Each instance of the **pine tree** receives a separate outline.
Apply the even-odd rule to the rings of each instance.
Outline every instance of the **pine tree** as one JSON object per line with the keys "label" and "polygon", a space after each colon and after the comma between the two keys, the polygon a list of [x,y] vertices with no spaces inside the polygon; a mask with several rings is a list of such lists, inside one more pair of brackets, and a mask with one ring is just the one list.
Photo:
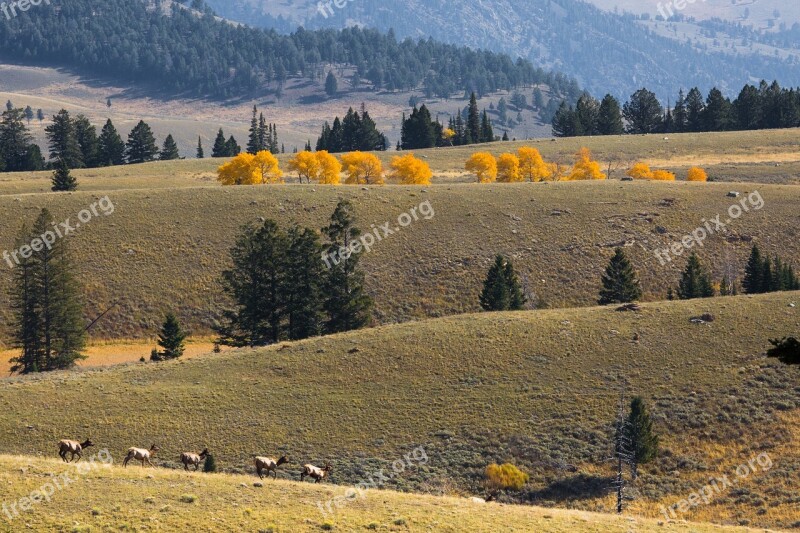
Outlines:
{"label": "pine tree", "polygon": [[262,135],[260,130],[258,116],[258,109],[254,104],[253,109],[252,116],[248,139],[247,152],[251,154],[256,154],[263,149],[263,143],[261,139]]}
{"label": "pine tree", "polygon": [[24,114],[26,121],[27,119],[28,125],[30,125],[30,123],[34,117],[34,113],[32,108],[29,105],[25,107]]}
{"label": "pine tree", "polygon": [[175,160],[180,159],[180,156],[177,145],[173,137],[169,133],[165,140],[161,151],[158,158],[162,161],[171,160]]}
{"label": "pine tree", "polygon": [[241,148],[236,140],[232,134],[226,142],[225,147],[226,152],[229,157],[235,157],[241,153]]}
{"label": "pine tree", "polygon": [[781,362],[788,365],[800,365],[800,340],[794,337],[788,337],[788,338],[769,340],[773,347],[767,351],[767,357],[776,358]]}
{"label": "pine tree", "polygon": [[572,106],[568,106],[566,101],[562,101],[552,120],[552,132],[555,137],[573,137],[580,134],[579,127],[579,122],[576,114]]}
{"label": "pine tree", "polygon": [[360,230],[354,226],[354,219],[350,202],[341,199],[331,217],[330,224],[322,230],[327,239],[327,266],[329,267],[326,278],[324,308],[328,317],[325,327],[326,333],[335,333],[359,329],[368,325],[371,320],[372,300],[366,293],[364,286],[364,273],[359,268],[359,255],[341,251],[349,251],[351,244],[361,236]]}
{"label": "pine tree", "polygon": [[156,352],[158,357],[153,360],[160,361],[175,359],[181,357],[185,350],[184,341],[187,335],[182,330],[178,320],[174,313],[171,312],[167,314],[158,337],[158,344],[163,350]]}
{"label": "pine tree", "polygon": [[470,100],[466,124],[466,139],[465,144],[473,144],[481,142],[481,122],[479,110],[477,104],[477,99],[474,92],[470,95]]}
{"label": "pine tree", "polygon": [[86,334],[83,322],[80,289],[74,277],[73,268],[68,256],[64,238],[57,239],[52,230],[55,221],[47,210],[43,209],[29,233],[24,230],[18,242],[29,243],[46,235],[52,235],[53,243],[38,250],[34,248],[29,258],[22,261],[17,272],[11,298],[15,319],[14,346],[22,350],[21,355],[13,359],[12,372],[27,373],[71,368],[76,361],[83,358],[81,354],[86,342]]}
{"label": "pine tree", "polygon": [[484,110],[481,117],[481,138],[480,142],[485,143],[493,142],[495,140],[492,125],[485,110]]}
{"label": "pine tree", "polygon": [[323,300],[322,296],[324,275],[324,267],[320,257],[322,249],[317,233],[310,229],[301,230],[298,226],[289,231],[288,238],[289,242],[286,260],[283,291],[286,299],[287,335],[290,340],[298,340],[320,335],[323,323]]}
{"label": "pine tree", "polygon": [[745,269],[745,274],[742,286],[746,294],[757,294],[766,292],[765,286],[764,269],[765,264],[758,245],[754,245],[751,252],[747,265]]}
{"label": "pine tree", "polygon": [[325,87],[325,91],[328,96],[331,97],[335,96],[338,91],[338,82],[335,75],[330,70],[326,78]]}
{"label": "pine tree", "polygon": [[215,459],[212,454],[208,454],[205,459],[203,469],[203,473],[213,473],[217,472],[217,468]]}
{"label": "pine tree", "polygon": [[685,300],[697,298],[706,298],[714,296],[714,291],[710,275],[700,262],[698,256],[693,252],[689,258],[686,268],[683,273],[677,290],[677,294],[680,299]]}
{"label": "pine tree", "polygon": [[603,99],[600,105],[598,120],[598,132],[602,135],[623,135],[624,129],[619,101],[608,93]]}
{"label": "pine tree", "polygon": [[59,161],[57,168],[52,177],[52,185],[51,190],[55,192],[68,192],[76,190],[78,185],[77,180],[72,176],[68,167],[63,161]]}
{"label": "pine tree", "polygon": [[79,113],[74,120],[75,133],[76,139],[82,155],[82,160],[86,168],[94,168],[98,166],[99,144],[95,126],[90,123],[87,117]]}
{"label": "pine tree", "polygon": [[686,97],[682,88],[679,93],[678,99],[674,108],[673,115],[674,130],[677,132],[681,132],[685,131],[687,127],[688,117],[686,106]]}
{"label": "pine tree", "polygon": [[494,263],[487,274],[484,284],[483,290],[480,296],[480,305],[486,311],[503,311],[508,309],[510,304],[510,297],[508,287],[505,276],[505,260],[501,255],[497,255]]}
{"label": "pine tree", "polygon": [[646,464],[652,461],[658,455],[659,447],[659,438],[655,433],[653,429],[653,425],[646,408],[644,401],[641,397],[635,397],[631,403],[631,409],[625,426],[632,454],[632,459],[631,464],[632,476],[635,480],[638,476],[638,469],[639,465]]}
{"label": "pine tree", "polygon": [[45,128],[46,135],[50,151],[50,158],[56,160],[60,160],[65,162],[69,168],[83,168],[83,162],[81,148],[78,142],[76,134],[75,123],[71,118],[68,111],[62,109],[58,114],[53,117],[52,123]]}
{"label": "pine tree", "polygon": [[258,145],[259,151],[269,150],[271,151],[270,127],[267,124],[265,118],[262,113],[259,118],[258,133]]}
{"label": "pine tree", "polygon": [[215,158],[229,157],[230,156],[225,136],[222,128],[220,128],[216,137],[215,142],[212,149],[212,157]]}
{"label": "pine tree", "polygon": [[113,124],[109,118],[103,127],[98,142],[98,164],[101,166],[108,166],[123,165],[125,162],[125,145]]}
{"label": "pine tree", "polygon": [[11,172],[15,171],[36,170],[31,166],[36,166],[29,155],[32,145],[32,138],[23,121],[23,112],[17,108],[3,112],[0,121],[0,169]]}
{"label": "pine tree", "polygon": [[159,152],[150,126],[141,119],[138,124],[130,132],[126,146],[126,156],[128,164],[135,164],[153,161]]}
{"label": "pine tree", "polygon": [[632,302],[640,298],[642,293],[640,284],[632,265],[621,248],[617,248],[602,278],[603,289],[600,292],[599,305],[606,305],[616,303],[627,303]]}
{"label": "pine tree", "polygon": [[199,159],[203,159],[204,157],[204,152],[202,143],[202,139],[199,135],[198,137],[198,141],[196,154],[196,158]]}

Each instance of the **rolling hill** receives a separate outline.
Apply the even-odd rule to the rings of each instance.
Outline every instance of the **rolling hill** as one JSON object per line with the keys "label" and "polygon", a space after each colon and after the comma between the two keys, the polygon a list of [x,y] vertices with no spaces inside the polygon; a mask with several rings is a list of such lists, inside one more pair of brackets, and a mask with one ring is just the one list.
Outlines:
{"label": "rolling hill", "polygon": [[[639,313],[620,313],[614,307],[469,315],[390,326],[256,349],[248,349],[160,364],[130,364],[112,368],[6,379],[0,382],[0,437],[5,453],[55,456],[54,443],[65,436],[89,438],[119,461],[128,446],[160,445],[157,464],[175,467],[179,452],[209,446],[223,471],[252,474],[252,454],[288,454],[293,462],[278,477],[294,478],[298,463],[330,461],[334,466],[330,482],[351,486],[421,446],[429,460],[387,480],[386,488],[445,494],[485,494],[481,484],[482,469],[488,462],[514,462],[531,474],[531,481],[515,501],[609,513],[613,507],[610,433],[620,393],[645,396],[661,438],[662,452],[654,463],[645,465],[628,504],[628,514],[658,518],[660,505],[671,505],[706,483],[710,476],[732,475],[737,465],[766,452],[773,465],[739,481],[738,486],[680,518],[765,527],[796,527],[800,520],[793,485],[800,467],[800,398],[796,371],[763,357],[766,339],[799,331],[798,292],[771,295],[646,304]],[[688,319],[706,313],[714,314],[715,321],[697,325]]]}

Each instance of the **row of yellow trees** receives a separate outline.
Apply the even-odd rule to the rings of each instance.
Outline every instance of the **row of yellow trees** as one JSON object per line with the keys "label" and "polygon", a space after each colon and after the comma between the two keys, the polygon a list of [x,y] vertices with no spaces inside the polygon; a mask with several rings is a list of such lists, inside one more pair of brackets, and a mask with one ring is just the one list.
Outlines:
{"label": "row of yellow trees", "polygon": [[[417,158],[411,153],[393,158],[390,165],[390,170],[387,177],[380,159],[373,154],[357,151],[342,155],[340,160],[326,151],[311,152],[305,151],[295,155],[287,164],[289,171],[297,173],[301,183],[305,180],[309,183],[313,181],[322,184],[337,185],[341,184],[341,173],[345,174],[345,184],[362,185],[383,185],[385,177],[395,180],[402,184],[419,185],[429,185],[432,177],[432,171],[427,163]],[[247,185],[277,183],[283,183],[283,173],[275,156],[266,150],[256,154],[242,153],[218,168],[218,180],[224,185]]]}
{"label": "row of yellow trees", "polygon": [[[382,185],[387,177],[402,184],[411,185],[429,185],[432,177],[430,166],[410,153],[392,158],[389,171],[385,173],[381,160],[373,154],[357,151],[342,155],[340,160],[326,151],[311,152],[305,151],[295,155],[287,164],[289,171],[296,173],[302,182],[337,185],[341,183],[341,174],[345,174],[344,184],[363,185]],[[474,173],[481,183],[499,182],[503,183],[553,181],[602,180],[607,178],[587,147],[581,148],[575,156],[575,163],[571,166],[545,162],[539,151],[531,147],[520,147],[516,153],[504,153],[497,157],[487,152],[475,152],[466,163],[465,170]],[[242,153],[218,168],[218,179],[224,185],[246,185],[276,183],[283,183],[283,173],[275,156],[266,150],[256,154]],[[638,162],[626,174],[634,179],[675,181],[675,174],[665,170],[651,169],[646,163]],[[687,181],[707,181],[708,177],[705,171],[697,166],[688,170]]]}

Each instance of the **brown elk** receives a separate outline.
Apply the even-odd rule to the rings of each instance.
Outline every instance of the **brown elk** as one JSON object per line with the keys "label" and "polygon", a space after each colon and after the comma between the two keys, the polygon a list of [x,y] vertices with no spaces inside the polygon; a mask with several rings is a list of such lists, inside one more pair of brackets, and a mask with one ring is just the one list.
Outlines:
{"label": "brown elk", "polygon": [[315,483],[319,483],[325,478],[329,475],[332,470],[332,466],[327,462],[325,468],[321,469],[313,465],[309,464],[304,465],[300,478],[301,483],[306,476],[310,477],[315,480]]}
{"label": "brown elk", "polygon": [[128,462],[132,459],[140,460],[143,468],[145,465],[145,461],[151,466],[155,466],[151,463],[150,459],[159,449],[154,443],[149,450],[141,448],[129,448],[126,456],[123,462],[123,467],[126,467]]}
{"label": "brown elk", "polygon": [[255,457],[255,467],[260,478],[263,479],[263,474],[265,471],[268,478],[271,472],[277,480],[277,468],[282,465],[289,462],[287,456],[282,456],[277,461],[271,458],[265,457]]}
{"label": "brown elk", "polygon": [[201,461],[205,459],[210,453],[206,447],[200,454],[189,452],[185,452],[181,454],[180,459],[184,466],[185,470],[189,470],[189,465],[195,465],[195,471],[199,470],[199,465]]}
{"label": "brown elk", "polygon": [[[81,453],[83,449],[90,447],[94,445],[90,439],[88,439],[82,443],[76,441],[64,439],[59,442],[59,456],[66,462],[71,462],[76,456],[78,457],[77,462],[81,459],[82,455]],[[70,460],[67,460],[66,455],[68,453],[72,454]]]}

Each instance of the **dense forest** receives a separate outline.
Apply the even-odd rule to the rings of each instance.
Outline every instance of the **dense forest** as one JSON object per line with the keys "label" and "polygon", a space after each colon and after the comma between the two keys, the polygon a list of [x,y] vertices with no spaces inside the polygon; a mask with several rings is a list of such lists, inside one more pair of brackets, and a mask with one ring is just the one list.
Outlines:
{"label": "dense forest", "polygon": [[60,4],[28,10],[9,20],[0,20],[0,58],[8,61],[70,68],[84,74],[114,79],[119,82],[146,84],[179,95],[220,98],[238,97],[271,90],[280,93],[288,78],[300,76],[315,80],[320,78],[326,65],[351,65],[357,72],[351,84],[367,83],[377,90],[401,91],[424,87],[429,94],[443,97],[475,91],[480,95],[500,89],[536,84],[553,85],[561,96],[576,98],[578,88],[574,81],[535,68],[529,61],[513,59],[506,55],[443,44],[430,39],[397,41],[394,34],[356,28],[333,30],[307,31],[301,28],[289,35],[227,23],[216,18],[209,11],[201,12],[178,4],[137,0],[72,0]]}

